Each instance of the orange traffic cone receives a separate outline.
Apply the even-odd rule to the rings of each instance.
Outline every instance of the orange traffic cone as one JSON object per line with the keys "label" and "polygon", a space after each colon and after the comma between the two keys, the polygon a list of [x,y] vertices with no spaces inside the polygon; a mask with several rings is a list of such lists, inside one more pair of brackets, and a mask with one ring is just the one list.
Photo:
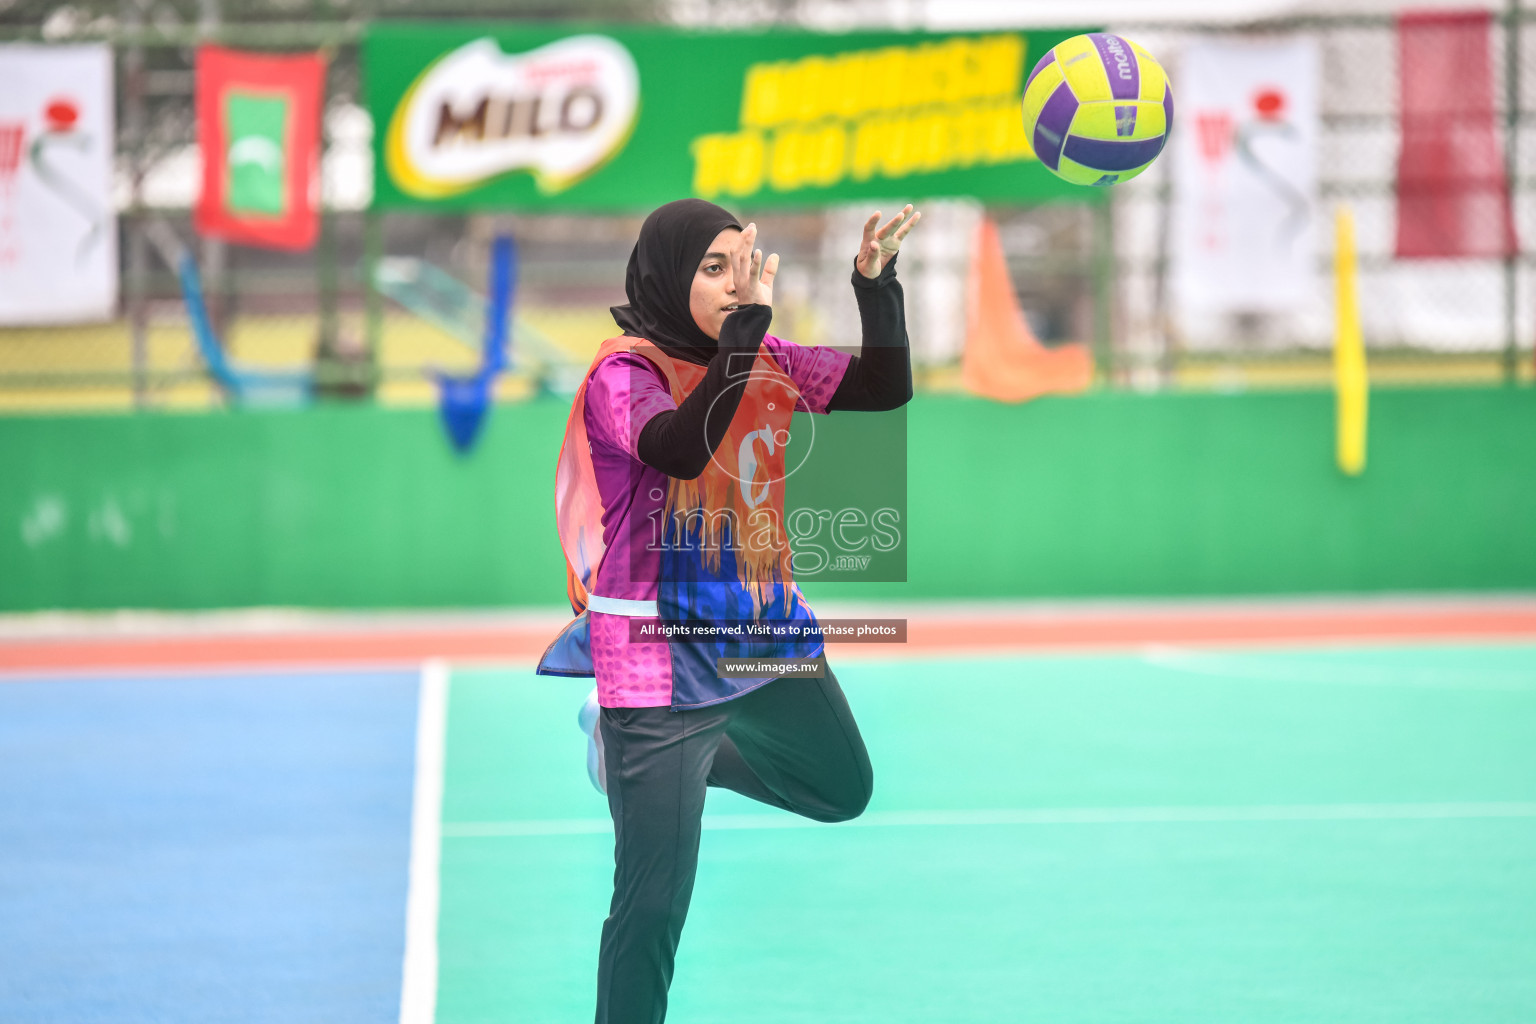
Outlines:
{"label": "orange traffic cone", "polygon": [[1041,344],[1029,327],[1013,290],[997,228],[992,220],[984,216],[977,230],[970,271],[966,338],[962,364],[962,382],[972,393],[998,401],[1019,402],[1047,393],[1072,393],[1087,390],[1093,379],[1093,359],[1087,347],[1078,343],[1049,349]]}

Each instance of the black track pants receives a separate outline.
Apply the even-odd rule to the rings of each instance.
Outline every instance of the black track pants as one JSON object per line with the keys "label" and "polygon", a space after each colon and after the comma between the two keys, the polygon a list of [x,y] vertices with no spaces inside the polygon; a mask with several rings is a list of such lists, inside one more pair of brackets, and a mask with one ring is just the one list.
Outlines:
{"label": "black track pants", "polygon": [[664,1020],[675,955],[695,880],[706,786],[717,786],[822,822],[846,821],[862,813],[871,795],[872,775],[868,754],[840,687],[829,669],[825,679],[783,678],[723,704],[678,712],[667,708],[604,708],[601,715],[609,805],[615,826],[615,882],[611,910],[601,933],[596,1024],[659,1024]]}

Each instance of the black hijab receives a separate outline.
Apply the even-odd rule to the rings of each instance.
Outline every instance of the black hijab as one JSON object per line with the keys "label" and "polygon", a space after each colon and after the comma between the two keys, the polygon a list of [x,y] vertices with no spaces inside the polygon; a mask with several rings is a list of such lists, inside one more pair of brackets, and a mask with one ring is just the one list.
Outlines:
{"label": "black hijab", "polygon": [[683,199],[663,205],[646,217],[628,264],[626,279],[627,305],[610,307],[615,320],[625,334],[649,339],[669,355],[699,364],[709,364],[718,344],[697,326],[690,309],[691,287],[699,265],[714,238],[724,229],[742,227],[729,212],[702,199]]}

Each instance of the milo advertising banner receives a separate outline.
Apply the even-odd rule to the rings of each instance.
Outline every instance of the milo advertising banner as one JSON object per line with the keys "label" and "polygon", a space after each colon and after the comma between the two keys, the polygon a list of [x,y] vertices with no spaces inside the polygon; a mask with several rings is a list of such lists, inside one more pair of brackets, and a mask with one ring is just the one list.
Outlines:
{"label": "milo advertising banner", "polygon": [[941,35],[894,33],[825,34],[795,31],[704,33],[660,28],[382,23],[370,27],[364,43],[368,104],[375,122],[376,208],[641,209],[687,195],[734,203],[801,205],[872,197],[965,195],[996,202],[1097,198],[1096,192],[1064,184],[1039,165],[1023,129],[1019,100],[1029,69],[1056,42],[1084,29]]}

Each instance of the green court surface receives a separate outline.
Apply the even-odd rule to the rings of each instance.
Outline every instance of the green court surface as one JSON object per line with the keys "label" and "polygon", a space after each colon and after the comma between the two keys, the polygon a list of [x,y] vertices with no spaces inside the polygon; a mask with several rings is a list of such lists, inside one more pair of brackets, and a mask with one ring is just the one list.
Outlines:
{"label": "green court surface", "polygon": [[[1453,645],[1094,655],[835,661],[875,763],[876,797],[862,820],[816,826],[729,794],[712,792],[692,913],[683,937],[668,1020],[672,1024],[1103,1022],[1358,1022],[1492,1024],[1536,1020],[1536,645]],[[443,803],[438,1022],[590,1022],[597,941],[610,892],[612,857],[605,802],[587,783],[575,715],[587,684],[507,671],[460,671],[452,675]]]}

